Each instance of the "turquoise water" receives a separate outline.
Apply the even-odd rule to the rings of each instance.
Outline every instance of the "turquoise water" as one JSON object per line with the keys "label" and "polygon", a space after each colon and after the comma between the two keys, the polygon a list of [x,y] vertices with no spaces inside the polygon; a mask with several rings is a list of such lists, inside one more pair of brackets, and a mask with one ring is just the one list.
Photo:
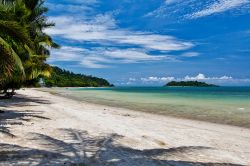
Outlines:
{"label": "turquoise water", "polygon": [[90,102],[112,106],[121,107],[142,111],[156,113],[164,115],[187,118],[209,121],[219,123],[235,125],[239,126],[250,127],[250,87],[201,87],[203,88],[195,87],[115,87],[113,88],[56,88],[54,90],[62,94],[67,94],[67,96],[76,99]]}

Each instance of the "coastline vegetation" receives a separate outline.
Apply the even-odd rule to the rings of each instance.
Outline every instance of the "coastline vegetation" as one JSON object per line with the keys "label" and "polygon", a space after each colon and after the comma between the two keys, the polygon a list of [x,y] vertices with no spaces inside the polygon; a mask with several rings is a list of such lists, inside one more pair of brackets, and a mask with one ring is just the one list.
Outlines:
{"label": "coastline vegetation", "polygon": [[50,87],[109,87],[113,86],[106,80],[102,78],[92,77],[94,76],[89,76],[81,74],[76,74],[72,72],[65,70],[61,69],[58,67],[52,67],[52,69],[53,69],[50,77],[45,77],[43,78],[45,86]]}

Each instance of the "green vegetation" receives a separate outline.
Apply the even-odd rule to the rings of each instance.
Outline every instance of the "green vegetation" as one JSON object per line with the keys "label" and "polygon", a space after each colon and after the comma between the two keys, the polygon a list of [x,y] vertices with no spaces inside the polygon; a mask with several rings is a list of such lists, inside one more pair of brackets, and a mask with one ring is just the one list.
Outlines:
{"label": "green vegetation", "polygon": [[53,86],[60,87],[108,87],[113,86],[108,81],[104,79],[91,76],[87,76],[82,74],[75,74],[69,71],[61,69],[57,67],[53,67],[53,70],[51,74],[51,77],[44,77],[44,81],[45,85],[49,87]]}
{"label": "green vegetation", "polygon": [[[0,0],[0,93],[5,94],[4,98],[5,97],[10,97],[14,94],[14,90],[21,87],[27,82],[31,82],[41,76],[50,76],[51,71],[51,67],[47,64],[46,65],[46,60],[50,54],[49,48],[58,48],[59,46],[52,40],[50,36],[46,34],[43,30],[52,26],[54,26],[54,24],[47,21],[46,14],[48,10],[44,5],[44,0]],[[12,92],[8,92],[9,89]]]}
{"label": "green vegetation", "polygon": [[164,86],[185,86],[200,87],[216,87],[216,85],[210,84],[204,83],[206,82],[191,81],[182,81],[178,82],[176,81],[172,81],[168,83]]}

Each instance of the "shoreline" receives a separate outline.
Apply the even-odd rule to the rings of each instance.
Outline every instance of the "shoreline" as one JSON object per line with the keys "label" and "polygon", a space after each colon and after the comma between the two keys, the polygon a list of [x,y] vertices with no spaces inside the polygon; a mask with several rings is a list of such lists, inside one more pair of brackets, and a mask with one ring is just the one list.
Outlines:
{"label": "shoreline", "polygon": [[[233,126],[212,123],[178,118],[162,116],[155,114],[94,104],[70,99],[34,89],[27,89],[18,91],[18,95],[11,101],[0,101],[0,110],[6,111],[0,117],[4,119],[4,114],[8,115],[8,124],[13,120],[16,123],[9,124],[5,127],[7,131],[16,136],[12,137],[0,132],[0,155],[0,164],[11,165],[10,161],[1,159],[5,157],[1,151],[11,150],[21,152],[22,150],[26,152],[23,158],[18,154],[11,153],[12,158],[17,155],[15,164],[21,165],[26,162],[30,162],[34,165],[42,161],[40,157],[34,159],[33,152],[38,153],[44,158],[43,162],[53,165],[59,165],[65,162],[68,166],[73,163],[83,163],[89,165],[96,165],[97,160],[100,164],[127,165],[135,165],[139,163],[151,165],[165,165],[169,164],[176,165],[180,164],[187,165],[193,163],[204,165],[210,163],[226,163],[233,164],[250,165],[250,133],[250,129]],[[18,125],[19,120],[22,125]],[[17,116],[21,116],[18,120]],[[45,153],[50,155],[46,156]]]}
{"label": "shoreline", "polygon": [[[156,109],[156,111],[155,112],[155,108],[151,106],[149,108],[146,106],[139,106],[141,107],[136,106],[136,108],[133,106],[125,105],[121,103],[113,103],[100,98],[95,100],[91,99],[81,99],[78,97],[71,95],[70,92],[62,91],[59,89],[41,88],[35,90],[46,92],[62,97],[63,97],[81,102],[90,103],[97,105],[111,107],[128,109],[128,110],[141,112],[168,117],[171,117],[181,119],[185,119],[203,122],[215,123],[218,124],[234,126],[250,129],[250,127],[249,120],[240,120],[240,118],[229,114],[228,115],[224,114],[220,114],[220,112],[217,113],[219,114],[199,114],[199,112],[181,112],[173,110],[168,109],[170,110],[160,109],[162,110]],[[130,103],[133,104],[135,103]]]}
{"label": "shoreline", "polygon": [[241,126],[226,124],[207,121],[200,120],[178,116],[174,116],[163,114],[156,112],[150,111],[146,111],[136,110],[128,108],[115,106],[111,105],[108,105],[97,103],[87,101],[78,99],[75,97],[70,96],[67,94],[62,94],[64,93],[42,90],[43,89],[31,88],[34,90],[43,92],[48,93],[55,96],[74,101],[78,102],[82,104],[86,104],[94,106],[101,108],[108,108],[105,110],[109,110],[108,109],[121,111],[138,114],[144,114],[150,116],[159,118],[164,117],[168,119],[176,120],[185,121],[188,123],[191,122],[197,122],[198,124],[202,124],[206,125],[207,124],[208,126],[212,125],[225,126],[235,128],[240,130],[241,129],[245,129],[250,130],[250,128],[245,127]]}

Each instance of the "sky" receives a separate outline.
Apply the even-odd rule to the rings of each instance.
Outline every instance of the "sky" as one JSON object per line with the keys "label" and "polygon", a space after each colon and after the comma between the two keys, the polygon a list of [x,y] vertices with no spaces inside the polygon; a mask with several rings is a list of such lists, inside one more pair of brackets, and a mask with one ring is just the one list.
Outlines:
{"label": "sky", "polygon": [[48,15],[49,21],[54,22],[57,26],[45,30],[46,33],[50,34],[57,43],[61,45],[61,49],[52,49],[48,63],[74,72],[101,77],[106,79],[117,86],[161,86],[170,81],[191,80],[203,81],[220,85],[235,86],[250,86],[250,0],[135,0],[47,0],[45,4],[49,9]]}

